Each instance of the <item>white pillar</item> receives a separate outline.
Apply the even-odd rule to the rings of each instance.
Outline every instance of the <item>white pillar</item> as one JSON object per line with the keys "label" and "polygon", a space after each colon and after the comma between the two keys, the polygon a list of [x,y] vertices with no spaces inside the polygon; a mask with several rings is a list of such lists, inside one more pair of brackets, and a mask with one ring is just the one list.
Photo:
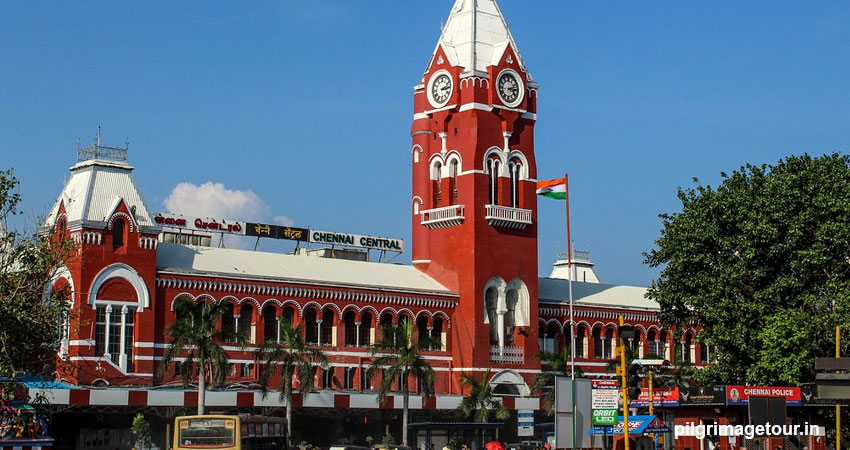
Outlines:
{"label": "white pillar", "polygon": [[320,319],[316,321],[317,323],[317,342],[320,346],[322,343],[322,330],[321,328],[322,320]]}
{"label": "white pillar", "polygon": [[276,338],[277,336],[276,342],[280,343],[281,339],[281,329],[280,316],[276,316]]}
{"label": "white pillar", "polygon": [[355,344],[356,347],[360,347],[360,335],[359,330],[361,325],[360,321],[355,323],[356,327],[356,331]]}
{"label": "white pillar", "polygon": [[111,305],[107,305],[105,309],[105,330],[104,337],[105,341],[104,350],[104,354],[103,356],[111,359],[111,356],[109,352],[110,338],[110,323],[112,307]]}
{"label": "white pillar", "polygon": [[126,338],[126,318],[128,310],[127,305],[122,306],[121,313],[121,324],[119,350],[119,367],[126,372],[128,371],[127,364],[128,360],[125,352]]}
{"label": "white pillar", "polygon": [[497,320],[498,344],[500,349],[504,347],[504,317],[505,311],[497,311]]}
{"label": "white pillar", "polygon": [[234,314],[234,321],[235,327],[234,325],[235,334],[238,334],[239,332],[239,320],[241,316],[240,314]]}

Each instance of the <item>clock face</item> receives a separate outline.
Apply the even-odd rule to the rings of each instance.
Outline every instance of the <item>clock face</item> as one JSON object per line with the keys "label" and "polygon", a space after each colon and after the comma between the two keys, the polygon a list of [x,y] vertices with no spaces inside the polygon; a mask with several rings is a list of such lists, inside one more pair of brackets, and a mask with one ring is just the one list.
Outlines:
{"label": "clock face", "polygon": [[453,91],[453,83],[450,75],[446,72],[438,72],[429,80],[429,99],[434,107],[443,107],[449,100]]}
{"label": "clock face", "polygon": [[523,88],[522,83],[518,75],[513,70],[505,70],[498,76],[497,92],[502,102],[509,106],[517,106],[521,101]]}

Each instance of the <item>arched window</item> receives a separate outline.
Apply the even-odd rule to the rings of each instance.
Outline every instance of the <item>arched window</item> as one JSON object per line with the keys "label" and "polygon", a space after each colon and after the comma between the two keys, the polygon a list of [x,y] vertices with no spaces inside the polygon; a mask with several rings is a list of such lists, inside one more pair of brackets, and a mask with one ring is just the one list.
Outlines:
{"label": "arched window", "polygon": [[520,161],[513,161],[509,164],[511,199],[511,207],[518,208],[520,207],[520,185],[522,166]]}
{"label": "arched window", "polygon": [[592,333],[594,345],[594,359],[604,359],[605,353],[604,349],[605,345],[603,341],[603,335],[601,327],[595,327]]}
{"label": "arched window", "polygon": [[658,347],[657,333],[654,329],[650,329],[647,333],[647,338],[649,349],[649,357],[659,357],[663,360],[663,355],[660,354]]}
{"label": "arched window", "polygon": [[436,341],[433,350],[439,351],[444,350],[442,344],[443,319],[439,317],[434,317],[433,322],[432,336]]}
{"label": "arched window", "polygon": [[357,346],[357,326],[355,323],[355,315],[354,311],[349,310],[344,314],[343,319],[344,326],[345,330],[345,346]]}
{"label": "arched window", "polygon": [[236,331],[236,323],[234,306],[231,302],[226,302],[223,315],[221,320],[222,322],[222,332],[225,336],[225,340],[229,342],[233,342]]}
{"label": "arched window", "polygon": [[485,304],[490,328],[491,342],[498,342],[498,326],[496,316],[496,312],[498,297],[496,288],[490,286],[485,293]]}
{"label": "arched window", "polygon": [[613,329],[609,328],[606,332],[603,349],[603,359],[610,359],[613,353],[614,331]]}
{"label": "arched window", "polygon": [[423,316],[416,320],[417,337],[421,338],[422,337],[426,337],[426,338],[430,337],[430,333],[428,329],[428,324],[427,317]]}
{"label": "arched window", "polygon": [[361,317],[359,331],[359,346],[369,346],[371,343],[371,333],[373,318],[371,313],[367,312],[362,312]]}
{"label": "arched window", "polygon": [[506,294],[506,306],[507,310],[504,317],[505,335],[505,343],[514,343],[514,331],[516,324],[516,308],[518,300],[518,292],[514,289],[509,289]]}
{"label": "arched window", "polygon": [[113,248],[117,249],[125,245],[125,224],[123,220],[119,219],[115,219],[113,223],[112,238]]}
{"label": "arched window", "polygon": [[578,358],[585,358],[585,353],[584,343],[586,336],[586,329],[582,327],[578,327],[576,331],[575,346],[575,356]]}
{"label": "arched window", "polygon": [[252,325],[253,321],[253,307],[249,304],[241,305],[238,322],[238,333],[246,338],[250,344],[253,341]]}
{"label": "arched window", "polygon": [[432,196],[433,208],[437,208],[441,206],[442,200],[441,174],[442,170],[442,165],[440,162],[436,162],[432,169]]}
{"label": "arched window", "polygon": [[294,308],[290,307],[285,307],[283,310],[282,314],[283,320],[284,318],[285,323],[288,323],[290,327],[294,327],[294,323],[295,313]]}
{"label": "arched window", "polygon": [[332,345],[332,340],[334,328],[334,311],[330,310],[325,310],[322,316],[321,331],[321,345]]}
{"label": "arched window", "polygon": [[317,310],[314,308],[309,308],[305,313],[305,340],[307,344],[319,344],[319,325],[317,319]]}
{"label": "arched window", "polygon": [[273,307],[266,307],[263,311],[262,318],[263,322],[264,340],[267,342],[279,342],[280,339],[279,334],[279,326],[276,314],[276,309]]}
{"label": "arched window", "polygon": [[449,186],[451,198],[450,205],[458,205],[458,160],[453,158],[449,164]]}
{"label": "arched window", "polygon": [[559,327],[553,323],[550,323],[546,329],[546,338],[544,342],[544,349],[542,350],[552,353],[557,353],[559,350],[558,341]]}
{"label": "arched window", "polygon": [[498,198],[499,194],[498,189],[499,174],[501,162],[498,159],[492,158],[488,161],[489,167],[489,203],[493,205],[498,204]]}
{"label": "arched window", "polygon": [[708,345],[700,341],[699,346],[699,350],[700,354],[699,359],[701,364],[708,364],[710,360],[709,347]]}
{"label": "arched window", "polygon": [[641,333],[639,329],[635,329],[635,337],[631,340],[627,342],[632,351],[635,358],[640,358],[643,356],[641,351],[642,345]]}
{"label": "arched window", "polygon": [[693,362],[692,355],[691,356],[692,342],[693,339],[691,333],[686,333],[682,345],[682,352],[681,357],[683,362],[689,363]]}
{"label": "arched window", "polygon": [[659,335],[658,345],[657,346],[658,352],[658,356],[664,359],[668,359],[667,351],[668,345],[667,346],[668,335],[666,331],[661,331]]}

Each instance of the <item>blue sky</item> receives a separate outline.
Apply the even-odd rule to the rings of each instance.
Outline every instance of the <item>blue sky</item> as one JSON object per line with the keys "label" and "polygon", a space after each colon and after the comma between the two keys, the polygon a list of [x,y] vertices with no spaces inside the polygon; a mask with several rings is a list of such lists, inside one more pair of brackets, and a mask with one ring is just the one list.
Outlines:
{"label": "blue sky", "polygon": [[[27,210],[38,216],[50,209],[74,160],[77,138],[88,144],[100,124],[105,144],[121,145],[128,138],[136,178],[151,210],[161,211],[178,183],[221,183],[220,189],[254,192],[256,198],[249,219],[286,221],[319,229],[410,238],[410,136],[412,87],[422,75],[453,1],[330,0],[258,2],[53,2],[9,0],[0,6],[0,168],[15,167]],[[602,282],[647,285],[658,273],[642,265],[642,253],[651,248],[660,228],[659,213],[677,211],[676,188],[691,185],[693,176],[715,185],[720,173],[747,163],[773,162],[788,154],[847,151],[850,135],[850,3],[771,1],[731,2],[630,2],[501,0],[500,5],[533,77],[541,84],[535,152],[541,180],[571,173],[573,239],[579,249],[590,249]],[[563,203],[540,200],[540,273],[546,275],[558,249],[565,249]]]}

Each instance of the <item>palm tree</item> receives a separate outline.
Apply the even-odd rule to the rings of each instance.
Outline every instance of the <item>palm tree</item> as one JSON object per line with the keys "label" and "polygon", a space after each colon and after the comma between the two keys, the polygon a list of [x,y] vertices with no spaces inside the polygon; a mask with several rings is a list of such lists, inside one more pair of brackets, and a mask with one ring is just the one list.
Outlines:
{"label": "palm tree", "polygon": [[[570,347],[566,346],[558,353],[542,351],[537,355],[543,366],[548,366],[550,370],[544,371],[534,377],[533,381],[532,392],[536,395],[543,394],[544,408],[548,415],[554,415],[555,403],[553,384],[554,385],[555,377],[571,377],[570,358]],[[575,367],[575,377],[584,377],[583,371],[579,367]]]}
{"label": "palm tree", "polygon": [[169,327],[167,331],[169,342],[158,371],[161,377],[166,373],[171,362],[186,352],[185,359],[178,370],[183,379],[183,384],[185,388],[196,375],[198,379],[198,415],[205,414],[205,396],[207,377],[209,377],[211,388],[224,383],[227,375],[228,357],[220,342],[229,341],[234,342],[239,348],[244,349],[248,342],[244,334],[221,329],[220,320],[227,310],[225,302],[212,303],[204,301],[196,303],[187,296],[178,297],[175,308],[177,318]]}
{"label": "palm tree", "polygon": [[408,442],[409,389],[408,382],[409,375],[413,374],[420,382],[420,394],[424,397],[433,395],[434,389],[435,372],[423,356],[423,352],[440,347],[441,343],[435,338],[421,335],[414,339],[414,328],[412,321],[406,320],[396,326],[389,324],[383,326],[381,339],[370,347],[371,354],[377,357],[371,363],[367,371],[367,378],[371,379],[376,371],[383,369],[383,374],[378,394],[378,401],[383,403],[391,390],[394,379],[399,378],[403,397],[403,418],[402,445],[406,446]]}
{"label": "palm tree", "polygon": [[[461,385],[465,392],[468,388],[468,393],[464,396],[456,410],[465,418],[472,417],[473,421],[479,423],[487,423],[492,415],[497,420],[504,421],[510,417],[510,413],[506,407],[500,401],[496,399],[492,388],[489,383],[491,376],[491,370],[489,367],[481,380],[471,375],[464,373],[461,377]],[[479,430],[479,441],[482,441],[483,430]]]}
{"label": "palm tree", "polygon": [[300,325],[293,327],[289,319],[282,316],[278,318],[280,330],[280,342],[268,341],[257,350],[258,357],[263,363],[260,379],[260,383],[264,397],[267,393],[267,388],[270,380],[275,373],[280,370],[282,382],[280,397],[286,401],[287,437],[291,445],[292,439],[292,400],[294,376],[297,370],[300,381],[299,391],[305,395],[314,388],[314,380],[315,368],[317,363],[324,368],[328,368],[328,361],[326,356],[320,348],[309,346],[305,343]]}

